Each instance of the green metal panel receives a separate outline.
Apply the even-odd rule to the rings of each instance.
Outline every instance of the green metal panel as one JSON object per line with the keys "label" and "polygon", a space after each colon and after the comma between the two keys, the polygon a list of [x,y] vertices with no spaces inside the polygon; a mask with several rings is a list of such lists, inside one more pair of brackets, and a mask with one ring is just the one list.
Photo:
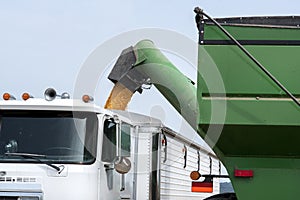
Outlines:
{"label": "green metal panel", "polygon": [[[300,140],[299,130],[299,126],[277,126],[255,125],[224,125],[222,132],[216,143],[216,147],[222,152],[224,156],[264,157],[287,157],[300,158],[300,149],[298,145]],[[212,126],[212,124],[207,125],[200,125],[201,129],[206,132],[209,126]]]}
{"label": "green metal panel", "polygon": [[[285,95],[285,93],[269,78],[247,57],[234,45],[205,45],[199,52],[199,73],[203,72],[204,68],[215,67],[205,64],[204,51],[205,51],[206,56],[210,56],[221,75],[224,83],[227,95],[251,96],[260,95],[268,96],[273,95]],[[255,46],[245,46],[248,51],[259,61],[291,92],[298,95],[300,94],[299,80],[300,74],[300,46],[269,46],[263,45]],[[203,87],[203,93],[220,93],[223,91],[208,91],[206,87],[205,90]]]}
{"label": "green metal panel", "polygon": [[[299,29],[295,28],[278,28],[272,27],[274,28],[263,26],[259,27],[251,26],[237,26],[227,25],[229,26],[224,25],[223,27],[228,31],[229,31],[232,36],[239,40],[300,40],[300,38]],[[204,35],[206,40],[229,40],[220,30],[220,29],[213,25],[205,25]]]}
{"label": "green metal panel", "polygon": [[[200,124],[210,124],[208,123],[217,124],[233,124],[256,125],[300,125],[300,108],[292,101],[288,99],[276,98],[244,98],[240,97],[234,98],[212,98],[208,97],[206,98],[202,98],[199,103],[200,111]],[[218,117],[212,118],[212,103],[214,103],[214,106],[218,106],[222,109],[226,109],[226,118],[222,120],[224,118]],[[223,113],[215,113],[215,115],[220,115]]]}
{"label": "green metal panel", "polygon": [[[229,168],[228,172],[232,178],[231,179],[234,188],[236,192],[237,196],[239,200],[283,200],[291,200],[298,199],[300,193],[299,189],[300,171],[300,159],[270,158],[229,157],[228,157],[224,161],[225,165]],[[254,170],[254,178],[242,178],[234,177],[234,169],[250,169]]]}
{"label": "green metal panel", "polygon": [[[297,186],[300,179],[300,150],[299,146],[300,136],[300,108],[274,83],[236,46],[226,43],[227,38],[216,26],[206,25],[204,29],[204,42],[199,45],[198,72],[198,79],[199,125],[199,132],[202,137],[211,142],[211,146],[223,162],[228,171],[239,200],[268,199],[276,200],[287,199],[296,199],[300,195],[300,191]],[[300,29],[256,27],[252,26],[224,26],[238,40],[255,41],[258,45],[243,45],[247,50],[260,62],[292,93],[296,96],[300,94],[300,45],[272,45],[262,44],[266,40],[284,40],[289,41],[300,40]],[[234,169],[250,169],[254,171],[254,178],[238,178],[234,176]],[[223,41],[218,44],[209,45],[204,43],[208,40]],[[220,133],[209,134],[210,129],[214,131],[214,127],[222,127],[216,130]],[[214,112],[216,108],[222,112]],[[224,115],[224,117],[216,116],[217,115]]]}

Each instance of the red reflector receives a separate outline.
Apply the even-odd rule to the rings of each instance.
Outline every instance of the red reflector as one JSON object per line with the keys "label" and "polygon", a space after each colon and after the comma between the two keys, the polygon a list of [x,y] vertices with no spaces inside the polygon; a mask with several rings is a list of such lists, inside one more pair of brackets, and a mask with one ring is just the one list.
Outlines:
{"label": "red reflector", "polygon": [[204,181],[201,182],[197,181],[199,182],[193,181],[192,184],[192,192],[197,192],[212,193],[213,191],[213,178],[211,177],[205,177]]}
{"label": "red reflector", "polygon": [[253,177],[253,170],[241,170],[235,169],[234,172],[235,177]]}
{"label": "red reflector", "polygon": [[213,182],[192,182],[192,192],[197,192],[212,193],[213,191]]}

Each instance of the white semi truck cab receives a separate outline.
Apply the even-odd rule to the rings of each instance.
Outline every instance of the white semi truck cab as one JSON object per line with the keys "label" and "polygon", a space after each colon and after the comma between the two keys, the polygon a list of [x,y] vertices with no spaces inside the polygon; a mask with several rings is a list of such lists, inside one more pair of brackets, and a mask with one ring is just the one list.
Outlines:
{"label": "white semi truck cab", "polygon": [[[7,93],[3,95],[4,100],[0,102],[0,200],[87,200],[146,199],[174,199],[170,197],[188,196],[197,199],[202,199],[213,194],[192,192],[192,181],[189,176],[191,172],[197,170],[201,173],[220,173],[220,164],[218,160],[213,154],[163,126],[159,120],[143,115],[128,112],[104,110],[96,106],[92,101],[92,97],[85,94],[81,100],[72,100],[65,92],[59,100],[54,89],[50,89],[45,92],[45,99],[31,98],[30,94],[23,94],[23,100],[17,100],[11,95]],[[214,180],[214,185],[211,192],[215,194],[220,192],[218,180]]]}

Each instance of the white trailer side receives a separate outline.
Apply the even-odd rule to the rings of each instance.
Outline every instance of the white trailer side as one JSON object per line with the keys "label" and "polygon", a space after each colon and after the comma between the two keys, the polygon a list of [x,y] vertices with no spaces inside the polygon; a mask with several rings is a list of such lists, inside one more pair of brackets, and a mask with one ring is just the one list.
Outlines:
{"label": "white trailer side", "polygon": [[200,165],[199,170],[200,174],[206,175],[211,174],[218,175],[220,171],[219,161],[216,156],[203,147],[199,145],[194,143],[181,135],[169,129],[163,128],[162,143],[160,162],[160,175],[161,179],[160,188],[160,199],[187,199],[185,198],[194,199],[198,199],[196,200],[207,198],[213,194],[217,194],[220,192],[220,188],[219,179],[213,179],[213,193],[206,193],[192,192],[192,181],[189,174],[193,171],[198,171],[198,162],[200,156]]}
{"label": "white trailer side", "polygon": [[[133,161],[133,168],[126,176],[127,186],[127,195],[123,194],[122,199],[146,199],[176,199],[185,199],[187,198],[201,200],[213,195],[220,193],[220,188],[219,179],[213,178],[213,189],[212,193],[192,192],[192,184],[193,180],[190,177],[190,172],[199,170],[200,174],[205,175],[220,175],[220,163],[216,156],[209,150],[197,144],[180,134],[175,132],[168,128],[163,126],[159,120],[137,114],[117,111],[119,116],[127,116],[123,119],[129,119],[132,126],[131,145],[131,158]],[[128,187],[131,183],[133,187]],[[202,181],[201,177],[198,181]],[[200,166],[197,165],[199,161]]]}

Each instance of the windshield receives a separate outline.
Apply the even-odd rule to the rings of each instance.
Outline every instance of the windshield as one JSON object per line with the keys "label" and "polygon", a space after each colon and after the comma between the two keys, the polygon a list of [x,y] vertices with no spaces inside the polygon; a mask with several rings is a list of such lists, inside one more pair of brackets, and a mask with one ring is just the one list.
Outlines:
{"label": "windshield", "polygon": [[56,163],[91,163],[95,161],[97,138],[97,117],[95,113],[88,112],[54,111],[2,111],[0,113],[0,162],[34,162],[37,160],[17,156],[10,153],[17,153],[38,154],[44,156],[39,160],[45,160],[52,161]]}

